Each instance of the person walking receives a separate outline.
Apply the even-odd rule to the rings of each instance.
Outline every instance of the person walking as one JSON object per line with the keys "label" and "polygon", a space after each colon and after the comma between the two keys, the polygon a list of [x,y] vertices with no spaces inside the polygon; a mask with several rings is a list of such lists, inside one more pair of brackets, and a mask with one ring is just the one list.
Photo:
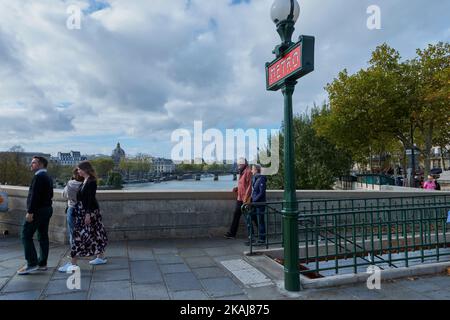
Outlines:
{"label": "person walking", "polygon": [[[53,211],[52,205],[53,191],[53,181],[47,173],[48,160],[43,157],[33,156],[31,163],[31,170],[34,174],[29,190],[27,201],[27,211],[21,234],[27,264],[19,269],[17,272],[20,275],[25,275],[39,271],[47,271],[47,261],[49,253],[49,239],[48,234],[49,224]],[[35,246],[33,241],[33,237],[36,232],[40,250],[38,258]]]}
{"label": "person walking", "polygon": [[96,198],[97,182],[95,171],[89,161],[82,161],[77,167],[79,175],[84,178],[77,195],[77,203],[74,212],[74,227],[72,235],[71,254],[71,262],[66,264],[57,270],[61,272],[67,272],[72,267],[77,265],[78,257],[98,256],[89,262],[92,265],[97,265],[106,264],[107,260],[104,256],[105,249],[108,241],[105,229],[103,224],[98,202]]}
{"label": "person walking", "polygon": [[436,188],[436,184],[434,179],[433,176],[429,175],[428,176],[428,180],[423,183],[423,189],[430,190],[435,190]]}
{"label": "person walking", "polygon": [[246,159],[241,157],[238,161],[238,167],[239,175],[238,186],[233,189],[233,192],[237,193],[237,197],[232,223],[228,232],[224,236],[225,238],[230,239],[235,239],[238,229],[240,218],[242,214],[241,208],[243,204],[250,203],[251,199],[251,181],[252,177],[251,170]]}
{"label": "person walking", "polygon": [[73,172],[72,179],[68,181],[68,182],[63,191],[63,197],[68,200],[66,215],[67,215],[67,223],[69,238],[69,242],[72,246],[72,236],[74,228],[74,214],[77,202],[78,202],[77,197],[78,192],[84,180],[85,179],[78,174],[78,169],[74,169]]}
{"label": "person walking", "polygon": [[253,165],[251,170],[252,174],[252,187],[251,202],[252,202],[254,211],[251,214],[251,219],[247,219],[247,224],[249,232],[249,242],[245,244],[250,245],[250,241],[252,241],[250,235],[253,234],[253,229],[252,220],[258,228],[258,240],[257,244],[261,244],[265,243],[266,237],[265,214],[265,204],[257,204],[266,202],[266,188],[267,180],[266,176],[261,174],[261,166],[257,164]]}

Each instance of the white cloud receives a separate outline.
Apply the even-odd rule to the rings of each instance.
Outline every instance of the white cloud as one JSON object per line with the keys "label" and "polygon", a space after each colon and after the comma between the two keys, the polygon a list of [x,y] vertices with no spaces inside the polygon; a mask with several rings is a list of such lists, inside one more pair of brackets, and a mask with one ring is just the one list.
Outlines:
{"label": "white cloud", "polygon": [[[230,6],[230,0],[126,0],[110,0],[108,7],[82,17],[80,30],[67,30],[67,5],[78,4],[86,10],[89,1],[28,0],[24,1],[0,0],[0,117],[1,131],[0,150],[19,143],[32,150],[37,145],[45,151],[55,153],[63,147],[70,149],[73,144],[83,148],[82,152],[92,153],[115,147],[110,143],[114,137],[134,140],[131,149],[168,155],[171,130],[178,128],[191,128],[194,120],[203,120],[205,127],[231,128],[242,127],[279,127],[283,114],[281,93],[265,92],[264,63],[274,58],[270,51],[280,41],[269,16],[271,0],[254,0],[247,4]],[[448,42],[448,25],[443,15],[450,10],[448,2],[424,3],[418,0],[393,3],[387,0],[371,1],[301,0],[302,11],[294,38],[301,33],[316,36],[316,70],[298,83],[294,99],[296,113],[315,103],[320,104],[326,97],[322,88],[344,67],[354,71],[364,66],[375,46],[386,41],[408,56],[414,54],[415,48],[442,35]],[[367,6],[378,2],[382,11],[382,31],[370,31],[366,29]],[[109,136],[104,145],[100,142],[102,136]],[[96,137],[97,143],[88,142]]]}

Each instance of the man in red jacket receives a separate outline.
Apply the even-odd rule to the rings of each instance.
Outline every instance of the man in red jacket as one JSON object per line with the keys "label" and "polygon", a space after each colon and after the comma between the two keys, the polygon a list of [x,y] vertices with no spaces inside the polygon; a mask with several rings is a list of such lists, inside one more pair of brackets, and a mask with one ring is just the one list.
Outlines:
{"label": "man in red jacket", "polygon": [[238,169],[240,174],[238,182],[238,186],[233,189],[233,192],[237,193],[237,200],[232,223],[229,231],[225,234],[225,238],[230,239],[235,239],[239,224],[240,218],[242,214],[241,208],[243,204],[251,203],[252,183],[252,175],[251,170],[246,159],[241,157],[238,161]]}

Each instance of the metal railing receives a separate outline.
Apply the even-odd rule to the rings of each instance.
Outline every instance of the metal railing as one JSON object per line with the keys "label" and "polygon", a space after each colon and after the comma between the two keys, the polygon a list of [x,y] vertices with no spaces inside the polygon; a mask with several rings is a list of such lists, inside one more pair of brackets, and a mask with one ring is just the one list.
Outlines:
{"label": "metal railing", "polygon": [[[431,195],[426,196],[362,199],[334,199],[302,200],[298,201],[299,263],[300,273],[313,277],[350,272],[365,272],[368,265],[376,265],[382,269],[404,267],[428,261],[450,260],[450,233],[447,235],[447,213],[450,209],[450,195]],[[256,248],[253,241],[259,236],[250,229],[250,254],[254,253],[254,248],[260,249],[283,244],[282,219],[283,202],[269,202],[265,204],[264,216],[266,228],[265,241]],[[244,210],[248,222],[254,214],[254,205],[247,205]]]}
{"label": "metal railing", "polygon": [[357,185],[361,188],[365,187],[367,189],[371,189],[369,188],[375,189],[375,186],[390,185],[395,185],[395,179],[389,176],[384,175],[380,174],[361,174],[357,175]]}

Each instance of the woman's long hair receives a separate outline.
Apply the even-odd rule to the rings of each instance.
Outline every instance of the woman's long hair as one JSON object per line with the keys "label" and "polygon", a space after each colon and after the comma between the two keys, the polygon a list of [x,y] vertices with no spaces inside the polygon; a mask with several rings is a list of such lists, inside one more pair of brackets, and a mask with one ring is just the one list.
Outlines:
{"label": "woman's long hair", "polygon": [[83,161],[79,163],[78,168],[84,171],[88,174],[89,174],[90,178],[90,179],[97,180],[97,178],[95,170],[92,166],[90,162],[88,161]]}
{"label": "woman's long hair", "polygon": [[78,169],[76,167],[72,172],[72,180],[78,181],[79,182],[83,182],[84,178],[78,173]]}

